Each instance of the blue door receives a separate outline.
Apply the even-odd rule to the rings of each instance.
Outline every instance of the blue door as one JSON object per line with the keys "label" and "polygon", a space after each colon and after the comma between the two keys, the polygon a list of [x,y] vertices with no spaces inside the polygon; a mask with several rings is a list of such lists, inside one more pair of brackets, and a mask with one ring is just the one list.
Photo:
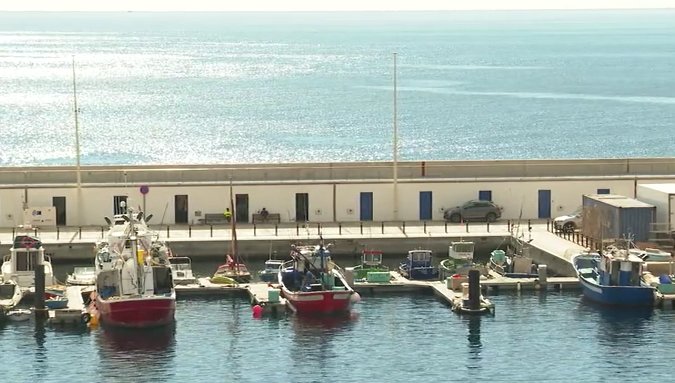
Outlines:
{"label": "blue door", "polygon": [[432,191],[421,191],[420,194],[420,220],[432,220]]}
{"label": "blue door", "polygon": [[360,192],[360,221],[373,221],[373,192]]}
{"label": "blue door", "polygon": [[538,190],[538,218],[543,219],[550,218],[551,214],[551,190]]}
{"label": "blue door", "polygon": [[481,190],[483,191],[479,191],[478,199],[484,201],[492,201],[492,197],[491,190]]}

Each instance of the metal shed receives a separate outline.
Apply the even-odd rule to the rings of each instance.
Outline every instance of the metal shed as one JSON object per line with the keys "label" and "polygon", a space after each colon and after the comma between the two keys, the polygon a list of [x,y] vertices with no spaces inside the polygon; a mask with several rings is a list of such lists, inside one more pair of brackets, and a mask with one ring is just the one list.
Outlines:
{"label": "metal shed", "polygon": [[656,211],[656,206],[623,196],[607,194],[582,195],[583,217],[582,231],[584,235],[597,239],[614,239],[629,238],[635,241],[648,241],[651,225],[655,221]]}

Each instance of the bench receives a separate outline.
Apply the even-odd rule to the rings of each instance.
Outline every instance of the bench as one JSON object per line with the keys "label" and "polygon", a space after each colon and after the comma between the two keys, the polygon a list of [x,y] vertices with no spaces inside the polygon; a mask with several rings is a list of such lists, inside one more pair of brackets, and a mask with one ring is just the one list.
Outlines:
{"label": "bench", "polygon": [[256,224],[257,223],[280,223],[280,214],[278,213],[269,213],[267,217],[267,219],[264,219],[262,215],[258,213],[254,213],[252,216],[252,223]]}
{"label": "bench", "polygon": [[230,222],[225,217],[223,213],[205,213],[202,219],[197,220],[201,223],[206,224],[229,224]]}

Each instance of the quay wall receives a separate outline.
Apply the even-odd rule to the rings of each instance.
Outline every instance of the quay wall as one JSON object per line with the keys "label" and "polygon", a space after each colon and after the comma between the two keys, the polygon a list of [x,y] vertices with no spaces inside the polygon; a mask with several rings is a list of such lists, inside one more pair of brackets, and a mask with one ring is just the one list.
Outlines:
{"label": "quay wall", "polygon": [[[245,205],[237,205],[240,223],[252,222],[254,214],[263,207],[280,217],[281,222],[433,221],[443,220],[444,210],[489,193],[493,201],[504,207],[502,219],[533,219],[554,217],[574,210],[582,204],[582,194],[595,194],[602,190],[635,198],[637,184],[675,182],[675,158],[639,159],[461,161],[409,161],[397,163],[397,180],[393,179],[393,162],[365,162],[343,163],[132,166],[83,166],[80,171],[81,183],[77,184],[77,170],[73,167],[0,167],[0,228],[10,228],[24,223],[24,209],[55,206],[55,199],[60,197],[64,204],[57,213],[59,226],[86,226],[103,224],[103,217],[114,214],[116,197],[126,197],[130,206],[139,207],[154,216],[152,223],[198,225],[206,214],[221,214],[229,204],[230,184],[237,199],[245,200]],[[542,201],[541,191],[548,191],[550,196],[546,201]],[[146,187],[147,194],[141,193],[141,186]],[[298,198],[305,198],[303,207]],[[422,195],[429,197],[423,202]]]}

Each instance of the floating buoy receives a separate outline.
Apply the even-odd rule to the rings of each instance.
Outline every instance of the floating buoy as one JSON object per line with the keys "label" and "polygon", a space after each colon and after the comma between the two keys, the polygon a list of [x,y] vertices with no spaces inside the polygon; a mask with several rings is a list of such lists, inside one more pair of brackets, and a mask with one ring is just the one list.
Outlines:
{"label": "floating buoy", "polygon": [[259,305],[255,304],[252,309],[253,315],[254,318],[258,318],[261,317],[263,312],[263,308]]}
{"label": "floating buoy", "polygon": [[356,303],[360,302],[360,294],[359,296],[358,292],[354,292],[350,298],[352,303]]}

